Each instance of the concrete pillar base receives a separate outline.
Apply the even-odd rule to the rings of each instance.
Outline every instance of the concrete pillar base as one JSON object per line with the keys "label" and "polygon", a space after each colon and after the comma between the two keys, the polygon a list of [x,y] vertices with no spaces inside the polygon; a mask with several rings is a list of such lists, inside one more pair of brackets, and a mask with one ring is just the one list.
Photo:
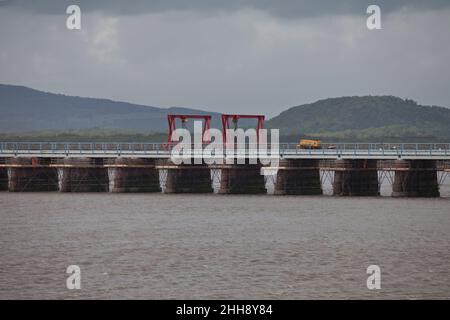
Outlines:
{"label": "concrete pillar base", "polygon": [[285,159],[280,161],[280,169],[278,170],[274,192],[275,195],[319,195],[323,194],[321,185],[319,165],[319,160],[307,160]]}
{"label": "concrete pillar base", "polygon": [[261,175],[261,164],[235,164],[221,169],[221,175],[220,188],[218,192],[220,194],[266,194],[267,192],[265,185],[265,180],[263,175]]}
{"label": "concrete pillar base", "polygon": [[377,160],[335,160],[335,173],[333,185],[333,194],[337,196],[380,196],[379,188],[377,166]]}
{"label": "concrete pillar base", "polygon": [[432,160],[397,160],[394,165],[396,169],[394,179],[392,197],[439,197],[440,194],[437,176],[436,161]]}
{"label": "concrete pillar base", "polygon": [[109,186],[108,169],[103,166],[103,159],[99,158],[67,158],[62,161],[62,166],[59,170],[60,184],[60,192],[109,192]]}
{"label": "concrete pillar base", "polygon": [[161,192],[161,188],[159,178],[159,173],[155,166],[156,160],[152,159],[116,158],[113,166],[109,168],[110,178],[110,190],[114,193],[134,193]]}
{"label": "concrete pillar base", "polygon": [[9,166],[8,171],[9,180],[8,181],[8,190],[11,192],[41,192],[58,191],[58,180],[57,169],[49,166],[51,161],[51,158],[12,158],[7,161]]}
{"label": "concrete pillar base", "polygon": [[168,194],[183,193],[213,193],[212,181],[211,176],[211,172],[208,166],[204,164],[196,164],[188,165],[190,164],[175,165],[169,159],[163,163],[167,166],[167,177],[165,185],[164,193]]}
{"label": "concrete pillar base", "polygon": [[[0,167],[0,191],[7,191],[8,189],[8,171],[6,167]],[[5,165],[6,163],[6,159],[0,159],[0,163],[1,165]]]}

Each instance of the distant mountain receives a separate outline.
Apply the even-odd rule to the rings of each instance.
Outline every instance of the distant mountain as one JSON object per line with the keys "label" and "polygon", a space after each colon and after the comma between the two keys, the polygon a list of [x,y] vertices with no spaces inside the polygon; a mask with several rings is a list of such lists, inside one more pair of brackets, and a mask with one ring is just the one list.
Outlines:
{"label": "distant mountain", "polygon": [[161,108],[113,101],[105,99],[83,98],[43,92],[21,86],[6,85],[0,84],[0,133],[40,131],[44,130],[67,131],[98,128],[104,130],[113,130],[139,132],[167,132],[167,113],[194,114],[212,114],[214,124],[219,125],[219,114],[193,109],[177,107],[169,108]]}
{"label": "distant mountain", "polygon": [[328,140],[392,141],[396,140],[411,141],[423,141],[450,140],[450,109],[436,106],[422,106],[411,100],[390,96],[366,96],[362,97],[351,97],[331,98],[291,108],[268,121],[267,127],[280,128],[281,135],[294,138],[302,136],[322,138]]}
{"label": "distant mountain", "polygon": [[[48,139],[73,137],[77,139],[102,139],[115,136],[123,140],[137,138],[136,134],[141,135],[140,139],[148,139],[150,133],[167,133],[167,113],[198,114],[211,114],[213,118],[213,127],[221,128],[220,114],[201,110],[177,107],[169,108],[161,108],[113,101],[105,99],[83,98],[43,92],[25,87],[0,84],[0,139],[19,137],[18,133],[31,132],[40,132],[41,134],[22,135],[23,139],[42,137]],[[351,97],[331,98],[291,108],[266,122],[266,128],[279,128],[284,140],[296,141],[301,137],[311,137],[331,141],[409,141],[419,142],[424,141],[450,141],[450,108],[422,106],[411,100],[390,96],[365,96],[363,97]],[[240,126],[245,127],[252,124],[251,120],[242,120]]]}

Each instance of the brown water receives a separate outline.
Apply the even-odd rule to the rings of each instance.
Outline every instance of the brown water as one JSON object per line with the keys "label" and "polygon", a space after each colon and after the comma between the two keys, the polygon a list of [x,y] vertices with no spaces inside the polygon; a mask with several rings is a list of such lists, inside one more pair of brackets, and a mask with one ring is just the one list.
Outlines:
{"label": "brown water", "polygon": [[[253,298],[258,299],[339,298],[382,298],[450,298],[450,199],[335,198],[328,197],[220,196],[141,194],[132,195],[118,194],[0,193],[0,298],[50,299],[55,298],[192,299]],[[74,264],[80,266],[82,289],[69,291],[66,287],[66,267]],[[366,268],[373,263],[381,267],[381,290],[368,291]]]}

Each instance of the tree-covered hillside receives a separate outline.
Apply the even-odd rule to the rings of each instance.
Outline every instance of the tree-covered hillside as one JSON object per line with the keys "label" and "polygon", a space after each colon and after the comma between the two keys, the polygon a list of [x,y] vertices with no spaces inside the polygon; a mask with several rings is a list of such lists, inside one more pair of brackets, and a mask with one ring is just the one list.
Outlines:
{"label": "tree-covered hillside", "polygon": [[[87,130],[97,128],[104,130],[130,131],[137,132],[167,132],[167,113],[196,114],[211,114],[207,111],[179,107],[163,108],[134,104],[103,99],[70,96],[44,92],[21,86],[6,85],[0,84],[0,133],[49,131],[80,131],[80,133]],[[220,124],[218,113],[212,113],[214,123]]]}
{"label": "tree-covered hillside", "polygon": [[[162,135],[167,133],[167,113],[198,114],[211,114],[213,128],[221,128],[220,113],[179,107],[161,108],[100,99],[76,97],[43,92],[25,87],[0,84],[0,140],[74,140],[87,141],[92,140],[145,141],[149,139],[159,141]],[[283,141],[297,141],[301,137],[317,138],[327,141],[363,141],[384,142],[393,141],[416,142],[450,141],[450,108],[422,106],[411,100],[390,96],[365,96],[363,97],[351,97],[331,98],[291,108],[266,122],[266,128],[280,128]],[[240,120],[240,127],[254,127],[254,120]],[[242,113],[251,113],[242,109]]]}
{"label": "tree-covered hillside", "polygon": [[381,141],[405,139],[409,141],[414,140],[450,140],[450,108],[422,106],[411,100],[404,100],[400,98],[391,96],[365,96],[363,97],[353,97],[331,98],[291,108],[283,112],[269,121],[268,126],[274,128],[279,128],[283,136],[296,137],[303,136],[320,138],[330,140],[376,140]]}

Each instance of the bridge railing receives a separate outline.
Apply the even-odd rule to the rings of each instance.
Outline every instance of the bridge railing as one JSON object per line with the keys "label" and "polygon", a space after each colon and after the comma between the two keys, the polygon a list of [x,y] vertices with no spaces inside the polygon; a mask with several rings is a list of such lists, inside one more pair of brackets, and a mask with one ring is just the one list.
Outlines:
{"label": "bridge railing", "polygon": [[437,153],[441,154],[450,155],[450,143],[328,143],[322,144],[322,149],[303,149],[297,148],[297,144],[288,143],[286,144],[280,144],[280,152],[284,153],[303,154],[307,153],[314,154],[322,154],[326,155],[333,154],[345,154],[354,153],[355,155],[360,154],[372,154],[391,155],[393,154],[402,155],[406,154],[411,155],[416,155],[433,154]]}
{"label": "bridge railing", "polygon": [[157,143],[134,143],[88,142],[0,142],[0,153],[5,153],[9,152],[18,153],[68,153],[72,154],[77,152],[82,154],[95,153],[116,153],[120,154],[122,152],[128,153],[139,152],[143,153],[168,152],[167,144]]}
{"label": "bridge railing", "polygon": [[[113,142],[0,142],[0,154],[12,153],[17,154],[86,154],[97,154],[101,153],[110,154],[131,154],[135,153],[146,154],[168,154],[175,144],[159,143],[135,143]],[[301,149],[297,147],[297,143],[279,143],[281,144],[267,146],[268,152],[272,152],[271,147],[278,147],[281,154],[292,154],[337,155],[342,154],[369,155],[373,154],[382,155],[404,155],[402,154],[414,155],[439,154],[450,155],[450,143],[323,143],[321,149]],[[244,146],[236,146],[246,153],[257,153],[256,149],[249,148],[248,143]]]}

